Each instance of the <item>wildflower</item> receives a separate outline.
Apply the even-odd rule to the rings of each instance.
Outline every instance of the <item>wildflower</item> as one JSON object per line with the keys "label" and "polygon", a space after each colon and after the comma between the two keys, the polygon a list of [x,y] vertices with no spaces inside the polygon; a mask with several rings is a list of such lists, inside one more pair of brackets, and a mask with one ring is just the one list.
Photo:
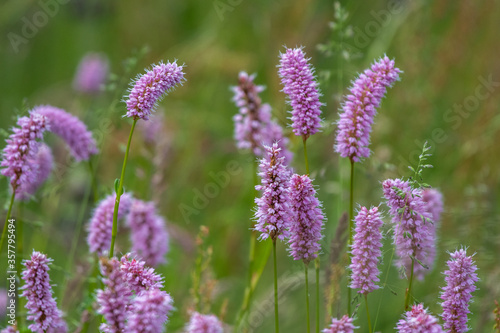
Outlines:
{"label": "wildflower", "polygon": [[290,205],[292,212],[292,221],[290,227],[290,252],[295,260],[303,260],[306,264],[317,257],[317,254],[321,247],[319,243],[322,237],[321,231],[323,227],[324,216],[322,210],[322,206],[316,195],[316,191],[310,178],[306,175],[293,174],[289,182],[290,198]]}
{"label": "wildflower", "polygon": [[127,217],[127,224],[131,230],[132,251],[136,253],[145,260],[148,265],[152,266],[156,266],[165,262],[165,256],[168,250],[168,241],[169,237],[165,226],[165,222],[163,218],[157,214],[154,202],[145,202],[140,200],[134,199],[130,207],[130,211]]}
{"label": "wildflower", "polygon": [[183,66],[179,66],[176,62],[172,63],[168,62],[165,64],[161,62],[157,65],[153,65],[151,69],[144,74],[137,77],[133,84],[126,102],[128,112],[125,116],[130,117],[135,119],[140,118],[144,120],[148,120],[150,115],[156,108],[159,101],[178,84],[182,84],[184,80]]}
{"label": "wildflower", "polygon": [[68,146],[72,155],[76,161],[85,161],[89,159],[91,155],[99,153],[98,152],[95,141],[92,137],[92,133],[87,128],[85,124],[81,120],[61,109],[48,105],[41,105],[34,108],[33,112],[40,114],[46,117],[49,125],[49,130],[63,139]]}
{"label": "wildflower", "polygon": [[315,134],[321,128],[321,112],[320,108],[322,104],[319,100],[320,93],[319,93],[318,84],[314,75],[314,70],[308,62],[310,59],[306,58],[302,48],[297,48],[293,49],[289,48],[286,52],[280,55],[279,73],[281,77],[281,82],[284,87],[282,91],[288,95],[290,105],[292,106],[292,127],[295,135],[300,136],[305,140],[311,135]]}
{"label": "wildflower", "polygon": [[255,230],[261,232],[260,239],[266,239],[270,237],[273,241],[278,238],[283,240],[289,236],[290,214],[289,192],[288,185],[290,174],[283,162],[285,158],[280,155],[281,150],[275,142],[272,147],[265,146],[268,157],[261,159],[259,176],[261,177],[261,185],[257,185],[256,189],[262,192],[261,197],[255,199],[257,206],[255,214],[256,223]]}
{"label": "wildflower", "polygon": [[271,120],[271,108],[269,104],[263,104],[258,94],[266,88],[254,83],[255,75],[249,75],[245,72],[240,72],[239,77],[239,85],[232,88],[234,95],[233,99],[240,112],[233,117],[235,125],[234,137],[237,143],[238,149],[250,149],[255,156],[263,156],[265,152],[263,145],[271,145],[275,142],[279,142],[279,146],[282,148],[286,163],[291,159],[291,154],[286,148],[288,142],[288,138],[284,137],[281,126]]}
{"label": "wildflower", "polygon": [[365,207],[361,207],[355,219],[356,223],[354,241],[352,247],[352,262],[350,266],[352,279],[350,288],[359,289],[358,293],[367,294],[379,288],[375,283],[380,281],[378,277],[379,273],[378,264],[381,253],[382,242],[381,244],[382,235],[380,229],[383,224],[380,214],[377,207],[373,207],[369,210]]}
{"label": "wildflower", "polygon": [[357,162],[364,157],[369,157],[371,151],[368,147],[370,142],[370,134],[376,110],[380,105],[381,101],[385,94],[388,87],[391,87],[394,82],[399,79],[400,70],[394,66],[394,61],[385,56],[376,62],[356,79],[350,89],[350,93],[342,107],[343,111],[340,115],[336,140],[334,148],[336,152],[340,153],[341,157],[349,157],[353,162]]}
{"label": "wildflower", "polygon": [[28,311],[28,315],[27,319],[35,322],[27,327],[32,331],[37,333],[52,332],[64,333],[68,331],[66,325],[62,319],[62,313],[58,308],[55,300],[52,295],[53,293],[48,272],[52,260],[45,255],[39,252],[33,251],[30,259],[24,262],[25,268],[22,273],[22,278],[26,284],[21,288],[23,291],[21,296],[27,298],[26,308]]}
{"label": "wildflower", "polygon": [[143,292],[135,298],[131,306],[127,326],[126,332],[133,333],[155,333],[162,332],[164,324],[168,319],[168,313],[173,309],[172,302],[172,297],[164,291],[157,289],[152,289]]}
{"label": "wildflower", "polygon": [[[111,243],[114,205],[115,205],[116,194],[109,195],[100,202],[94,212],[87,229],[88,231],[87,242],[91,253],[97,253],[100,257],[107,251],[109,250]],[[130,194],[124,193],[121,200],[121,204],[119,207],[118,218],[124,217],[128,211],[132,200]]]}
{"label": "wildflower", "polygon": [[404,318],[399,321],[396,328],[399,333],[442,333],[444,332],[441,326],[438,322],[438,319],[426,311],[422,304],[412,305],[412,309],[404,314]]}
{"label": "wildflower", "polygon": [[358,328],[353,325],[353,319],[349,317],[345,315],[339,320],[335,318],[332,318],[332,322],[329,328],[323,330],[322,332],[325,333],[353,333],[355,328]]}
{"label": "wildflower", "polygon": [[408,182],[400,179],[389,179],[383,182],[383,192],[387,202],[394,226],[395,231],[394,236],[394,243],[396,247],[396,252],[399,258],[396,262],[396,266],[403,267],[407,271],[411,271],[412,261],[414,257],[414,273],[418,277],[422,276],[428,267],[423,267],[425,259],[428,255],[429,251],[428,244],[432,242],[429,230],[431,223],[431,214],[427,212],[425,203],[422,198],[422,191],[419,189],[413,189]]}
{"label": "wildflower", "polygon": [[214,315],[203,315],[195,311],[191,316],[190,321],[186,329],[186,333],[222,333],[223,329],[222,325],[218,318]]}
{"label": "wildflower", "polygon": [[446,285],[443,289],[440,297],[443,301],[441,304],[443,311],[441,316],[444,322],[444,329],[452,332],[461,333],[469,331],[467,324],[469,311],[469,304],[472,298],[472,294],[476,289],[475,283],[479,280],[476,273],[477,267],[472,259],[473,256],[467,256],[466,249],[461,249],[450,254],[451,259],[447,262],[448,270],[444,272]]}
{"label": "wildflower", "polygon": [[47,120],[44,116],[31,111],[29,117],[20,117],[17,122],[18,127],[13,128],[13,132],[6,141],[7,145],[3,151],[3,159],[0,166],[6,167],[0,171],[5,176],[10,178],[10,184],[16,193],[21,185],[25,183],[33,183],[36,179],[36,173],[33,166],[29,163],[36,155],[39,145],[38,139],[42,139],[44,131],[48,128]]}
{"label": "wildflower", "polygon": [[36,154],[33,158],[30,158],[28,162],[36,176],[28,181],[21,184],[16,194],[16,198],[20,200],[26,200],[30,198],[37,190],[47,179],[50,175],[53,168],[53,157],[51,149],[43,143],[41,143]]}
{"label": "wildflower", "polygon": [[129,253],[121,257],[120,264],[120,269],[124,275],[123,279],[127,282],[131,290],[135,291],[136,295],[143,291],[154,289],[159,289],[163,287],[163,279],[160,275],[156,274],[154,269],[149,267],[145,267],[146,263],[144,261],[131,257],[133,256]]}
{"label": "wildflower", "polygon": [[97,302],[99,306],[98,311],[105,319],[107,322],[100,325],[100,330],[106,333],[123,333],[126,326],[127,312],[132,292],[127,283],[124,271],[120,270],[121,264],[116,258],[108,259],[101,257],[100,268],[105,288],[97,291]]}
{"label": "wildflower", "polygon": [[9,326],[5,328],[0,331],[0,333],[19,333],[19,331],[13,326]]}
{"label": "wildflower", "polygon": [[108,59],[104,55],[97,53],[87,53],[82,59],[79,64],[74,78],[73,85],[74,89],[79,92],[91,94],[98,93],[101,89],[107,78],[109,73],[109,66]]}
{"label": "wildflower", "polygon": [[[426,210],[428,212],[431,214],[432,223],[428,225],[429,236],[426,243],[422,246],[428,250],[427,256],[423,259],[423,263],[429,267],[429,269],[433,268],[434,263],[436,254],[436,248],[437,228],[439,225],[441,218],[441,214],[443,210],[443,203],[442,194],[438,190],[430,188],[422,191],[422,198],[425,204]],[[417,277],[421,278],[424,276],[419,276]]]}

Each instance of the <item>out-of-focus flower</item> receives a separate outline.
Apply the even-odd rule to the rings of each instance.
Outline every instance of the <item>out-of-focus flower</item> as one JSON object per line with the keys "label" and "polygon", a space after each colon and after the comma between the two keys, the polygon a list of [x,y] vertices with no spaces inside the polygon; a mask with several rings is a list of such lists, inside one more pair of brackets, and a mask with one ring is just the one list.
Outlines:
{"label": "out-of-focus flower", "polygon": [[203,315],[195,311],[191,316],[188,326],[186,328],[186,333],[222,333],[223,329],[222,325],[218,318],[214,315]]}
{"label": "out-of-focus flower", "polygon": [[27,200],[36,193],[38,189],[48,178],[53,168],[53,157],[51,149],[43,143],[41,143],[35,156],[28,161],[36,177],[25,182],[21,184],[16,194],[16,199],[21,200]]}
{"label": "out-of-focus flower", "polygon": [[353,319],[349,317],[345,314],[340,320],[336,318],[332,318],[332,322],[330,326],[322,331],[324,333],[353,333],[354,329],[358,327],[353,326]]}
{"label": "out-of-focus flower", "polygon": [[81,60],[77,68],[73,82],[73,88],[77,91],[89,94],[94,94],[100,92],[108,77],[109,73],[109,62],[106,56],[102,54],[90,52],[85,55]]}

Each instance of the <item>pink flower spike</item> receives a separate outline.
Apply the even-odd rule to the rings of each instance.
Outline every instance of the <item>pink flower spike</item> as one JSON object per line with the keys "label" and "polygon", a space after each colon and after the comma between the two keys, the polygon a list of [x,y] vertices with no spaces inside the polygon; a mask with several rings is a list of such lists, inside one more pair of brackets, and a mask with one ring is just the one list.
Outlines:
{"label": "pink flower spike", "polygon": [[221,323],[218,318],[214,315],[203,315],[195,311],[191,316],[188,326],[186,328],[186,333],[223,333],[223,328]]}
{"label": "pink flower spike", "polygon": [[136,297],[131,304],[130,313],[128,317],[127,328],[124,332],[133,333],[156,333],[163,332],[164,325],[168,318],[169,312],[173,309],[172,302],[172,297],[164,291],[157,289],[152,289],[143,292]]}
{"label": "pink flower spike", "polygon": [[404,318],[399,321],[396,328],[398,331],[398,333],[444,333],[444,332],[441,326],[438,322],[438,319],[426,311],[422,304],[417,305],[413,305],[411,310],[404,314]]}
{"label": "pink flower spike", "polygon": [[332,318],[332,322],[329,328],[323,330],[322,333],[353,333],[354,329],[358,328],[353,325],[353,319],[349,317],[345,314],[340,320],[335,318]]}
{"label": "pink flower spike", "polygon": [[384,56],[358,77],[353,83],[350,92],[342,106],[343,111],[338,122],[338,127],[336,141],[334,148],[336,152],[340,153],[341,157],[347,157],[353,161],[358,162],[363,158],[369,157],[371,151],[368,147],[370,143],[370,134],[376,113],[376,109],[380,106],[381,101],[385,94],[388,87],[391,87],[393,83],[399,79],[400,70],[394,66],[394,60],[390,60],[387,56]]}
{"label": "pink flower spike", "polygon": [[[441,214],[443,210],[443,197],[441,193],[437,189],[429,188],[422,191],[422,198],[425,204],[425,208],[427,212],[431,214],[431,222],[428,226],[429,236],[426,241],[423,247],[427,249],[428,253],[426,257],[424,258],[423,263],[429,267],[429,271],[433,268],[435,260],[436,254],[437,240],[437,228],[439,227],[441,220]],[[417,278],[422,279],[424,275],[418,275]]]}
{"label": "pink flower spike", "polygon": [[381,244],[382,234],[380,229],[383,223],[377,207],[373,207],[369,210],[365,207],[361,207],[355,219],[356,220],[354,241],[352,247],[352,262],[350,266],[351,272],[351,283],[350,287],[354,289],[359,289],[357,292],[365,295],[379,288],[376,283],[380,281],[378,277],[379,273],[378,264],[380,260],[382,243]]}
{"label": "pink flower spike", "polygon": [[314,75],[314,70],[310,64],[303,51],[303,47],[293,49],[287,48],[285,53],[280,54],[279,76],[280,75],[284,93],[288,95],[289,102],[292,107],[292,126],[294,134],[298,136],[302,136],[304,140],[319,131],[321,124],[321,112],[320,108],[322,104],[319,100],[320,95],[317,81]]}
{"label": "pink flower spike", "polygon": [[77,91],[89,94],[95,94],[101,91],[104,84],[105,83],[109,73],[109,63],[106,56],[98,53],[87,53],[82,59],[79,64],[73,82],[73,88]]}
{"label": "pink flower spike", "polygon": [[161,62],[157,65],[153,65],[151,69],[144,74],[138,76],[133,83],[126,101],[127,109],[126,117],[131,117],[135,119],[139,118],[147,121],[152,112],[154,112],[160,100],[177,85],[185,81],[183,70],[183,66],[179,66],[175,61],[171,63],[169,61],[165,64]]}
{"label": "pink flower spike", "polygon": [[30,164],[35,176],[33,179],[27,179],[27,182],[21,184],[16,194],[16,199],[21,200],[28,200],[35,194],[38,189],[48,178],[53,168],[53,157],[51,149],[45,144],[41,143],[35,156],[29,159],[28,163]]}

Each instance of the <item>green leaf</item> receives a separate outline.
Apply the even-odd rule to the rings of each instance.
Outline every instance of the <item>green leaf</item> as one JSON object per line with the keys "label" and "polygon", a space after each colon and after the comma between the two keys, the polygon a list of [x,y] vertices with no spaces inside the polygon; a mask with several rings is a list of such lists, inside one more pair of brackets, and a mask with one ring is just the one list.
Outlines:
{"label": "green leaf", "polygon": [[116,177],[114,184],[115,193],[118,195],[120,180],[117,178]]}

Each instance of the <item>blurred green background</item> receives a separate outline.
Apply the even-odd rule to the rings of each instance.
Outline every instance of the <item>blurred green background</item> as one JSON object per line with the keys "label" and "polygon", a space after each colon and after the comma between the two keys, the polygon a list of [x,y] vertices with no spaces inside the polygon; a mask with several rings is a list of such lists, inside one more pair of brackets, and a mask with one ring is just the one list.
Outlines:
{"label": "blurred green background", "polygon": [[[405,72],[385,97],[376,119],[371,140],[372,157],[356,165],[355,201],[361,205],[377,205],[382,201],[381,181],[389,177],[409,176],[408,170],[426,140],[433,146],[432,168],[424,172],[425,181],[444,192],[445,209],[439,231],[437,266],[424,282],[415,283],[415,296],[436,314],[440,314],[439,288],[445,282],[441,273],[449,252],[463,245],[476,255],[480,279],[470,321],[473,333],[492,331],[494,299],[500,299],[499,141],[500,137],[500,0],[455,1],[340,1],[348,16],[343,19],[333,1],[240,0],[178,1],[47,1],[3,0],[0,6],[0,107],[2,135],[8,135],[18,116],[37,104],[49,104],[66,109],[86,122],[100,144],[102,154],[94,159],[100,198],[112,192],[114,180],[119,175],[130,122],[122,117],[126,107],[120,101],[130,80],[153,63],[175,59],[186,64],[186,83],[166,97],[153,121],[165,126],[155,145],[145,144],[140,128],[133,139],[125,187],[140,199],[155,199],[162,214],[168,219],[172,242],[167,264],[159,268],[176,305],[167,330],[180,332],[193,305],[191,276],[197,255],[196,237],[202,224],[210,229],[203,246],[214,248],[204,285],[213,293],[206,311],[221,315],[224,321],[232,325],[242,300],[246,278],[250,220],[253,198],[253,157],[234,148],[232,116],[237,112],[229,87],[236,84],[239,70],[257,74],[256,82],[267,87],[261,96],[273,106],[273,116],[286,126],[288,110],[277,73],[278,55],[285,47],[304,46],[319,77],[322,92],[324,131],[308,139],[310,164],[328,218],[324,247],[328,250],[342,212],[348,208],[348,164],[332,151],[340,99],[356,75],[385,53]],[[84,229],[80,235],[76,259],[70,272],[65,272],[79,218],[86,225],[93,208],[87,165],[74,164],[61,141],[49,134],[45,135],[57,159],[57,169],[32,202],[16,207],[14,215],[25,220],[25,259],[33,247],[54,259],[51,275],[57,297],[67,315],[71,331],[79,325],[83,290],[90,263]],[[302,268],[288,256],[284,245],[280,243],[278,269],[285,287],[281,295],[281,323],[283,332],[305,332]],[[370,295],[372,318],[377,316],[377,331],[392,332],[402,312],[406,281],[398,279],[396,268],[391,269],[386,288]],[[109,56],[111,73],[105,92],[97,96],[85,96],[72,90],[72,79],[81,57],[92,50]],[[257,289],[249,326],[256,332],[272,331],[272,268],[268,265]],[[213,181],[212,175],[225,171],[236,166],[228,185],[220,187],[201,209],[195,208],[197,192]],[[304,173],[302,143],[287,130],[295,156],[291,166]],[[117,249],[127,252],[128,233],[122,228]],[[390,254],[390,240],[387,236],[382,281],[386,276]],[[363,304],[355,324],[367,331]],[[0,178],[2,203],[8,196],[8,181]],[[35,31],[26,36],[26,22],[39,23]],[[334,315],[343,315],[346,301],[334,307]],[[324,251],[322,268],[327,266],[329,250]],[[69,279],[67,292],[61,290],[66,275]],[[322,305],[322,325],[329,320]],[[24,39],[12,44],[13,33]],[[182,214],[186,205],[197,210]],[[150,177],[155,173],[156,181],[151,185]]]}

